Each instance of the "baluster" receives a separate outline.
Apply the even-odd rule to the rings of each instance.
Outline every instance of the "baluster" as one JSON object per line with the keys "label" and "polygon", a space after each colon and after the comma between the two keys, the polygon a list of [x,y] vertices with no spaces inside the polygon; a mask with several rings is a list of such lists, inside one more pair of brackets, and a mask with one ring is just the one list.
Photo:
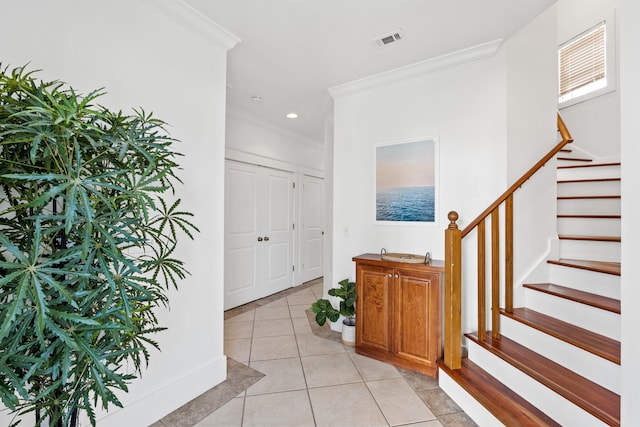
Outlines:
{"label": "baluster", "polygon": [[462,337],[461,322],[461,233],[456,223],[458,215],[454,210],[448,213],[449,225],[445,232],[445,271],[444,275],[445,279],[444,318],[444,361],[447,366],[452,369],[461,369],[461,341]]}
{"label": "baluster", "polygon": [[492,305],[491,309],[492,313],[492,335],[495,339],[500,337],[500,250],[499,211],[499,207],[497,207],[491,212],[492,236],[492,251],[491,255],[492,275]]}
{"label": "baluster", "polygon": [[486,258],[486,245],[485,222],[484,220],[479,223],[477,228],[478,264],[478,334],[478,338],[483,341],[486,337]]}
{"label": "baluster", "polygon": [[509,313],[513,313],[513,193],[505,200],[505,311]]}

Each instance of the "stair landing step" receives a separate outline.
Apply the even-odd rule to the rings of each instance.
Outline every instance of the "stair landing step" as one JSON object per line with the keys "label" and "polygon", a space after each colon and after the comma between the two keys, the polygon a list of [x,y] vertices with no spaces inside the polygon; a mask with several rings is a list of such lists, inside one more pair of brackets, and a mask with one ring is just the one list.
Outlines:
{"label": "stair landing step", "polygon": [[462,368],[455,370],[448,368],[442,360],[438,360],[438,366],[451,378],[501,422],[506,426],[521,426],[526,427],[549,426],[561,426],[526,400],[485,371],[477,365],[466,358],[462,358]]}
{"label": "stair landing step", "polygon": [[594,219],[621,219],[621,215],[596,215],[564,214],[560,214],[556,216],[558,217],[556,218],[573,218]]}
{"label": "stair landing step", "polygon": [[610,361],[620,365],[620,342],[599,334],[527,308],[514,308],[511,314],[501,309],[501,314],[563,341]]}
{"label": "stair landing step", "polygon": [[482,342],[475,334],[465,334],[465,336],[480,346],[513,366],[605,423],[612,426],[620,426],[620,396],[554,362],[503,336],[497,339],[488,334]]}
{"label": "stair landing step", "polygon": [[583,158],[565,157],[558,157],[557,160],[564,161],[568,161],[587,162],[591,162],[594,160],[587,158]]}
{"label": "stair landing step", "polygon": [[621,178],[595,178],[591,179],[582,179],[562,180],[558,180],[557,183],[559,184],[576,183],[580,183],[591,182],[589,183],[598,182],[606,182],[621,181]]}
{"label": "stair landing step", "polygon": [[572,196],[559,196],[558,195],[557,200],[569,200],[590,199],[621,199],[621,195],[574,195]]}
{"label": "stair landing step", "polygon": [[615,166],[619,166],[622,164],[619,162],[616,162],[612,163],[600,163],[584,165],[583,164],[579,165],[565,165],[557,166],[558,169],[580,168],[600,167]]}
{"label": "stair landing step", "polygon": [[602,273],[620,276],[621,264],[617,262],[611,262],[588,260],[566,259],[562,258],[558,260],[548,260],[547,263],[586,270]]}
{"label": "stair landing step", "polygon": [[557,237],[561,240],[574,240],[589,241],[612,242],[621,242],[621,236],[588,236],[566,235],[560,235]]}

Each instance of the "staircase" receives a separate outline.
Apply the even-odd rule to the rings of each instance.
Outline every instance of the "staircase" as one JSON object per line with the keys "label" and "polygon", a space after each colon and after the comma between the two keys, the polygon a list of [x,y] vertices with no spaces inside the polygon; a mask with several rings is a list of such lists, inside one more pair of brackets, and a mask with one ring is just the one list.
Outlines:
{"label": "staircase", "polygon": [[581,426],[620,425],[620,217],[620,163],[599,163],[580,155],[575,155],[566,147],[557,153],[558,235],[556,257],[547,260],[548,283],[524,283],[524,307],[503,307],[494,313],[499,332],[465,334],[468,351],[459,368],[440,361],[440,385],[479,425],[534,426]]}

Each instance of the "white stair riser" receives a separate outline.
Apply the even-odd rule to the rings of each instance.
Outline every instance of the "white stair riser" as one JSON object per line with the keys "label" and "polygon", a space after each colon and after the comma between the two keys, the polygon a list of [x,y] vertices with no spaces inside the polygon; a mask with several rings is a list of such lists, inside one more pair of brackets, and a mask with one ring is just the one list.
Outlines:
{"label": "white stair riser", "polygon": [[518,343],[592,381],[618,394],[620,393],[621,370],[619,365],[546,334],[503,315],[501,321],[501,333],[514,340],[516,336]]}
{"label": "white stair riser", "polygon": [[594,241],[576,240],[560,239],[560,258],[587,260],[593,260],[611,262],[620,262],[621,258],[620,242],[610,242]]}
{"label": "white stair riser", "polygon": [[620,166],[601,166],[595,167],[591,166],[589,167],[561,168],[557,169],[557,176],[559,181],[567,180],[584,179],[611,178],[620,178]]}
{"label": "white stair riser", "polygon": [[557,265],[553,264],[549,264],[550,282],[555,284],[604,296],[611,298],[620,299],[620,276],[613,275]]}
{"label": "white stair riser", "polygon": [[469,340],[469,358],[501,382],[562,425],[587,427],[596,426],[606,426],[602,422],[563,397],[559,395],[498,357],[485,350]]}
{"label": "white stair riser", "polygon": [[445,371],[439,369],[439,374],[438,379],[440,388],[479,426],[496,427],[504,426],[491,413],[474,399],[471,395],[452,379],[448,375]]}
{"label": "white stair riser", "polygon": [[557,223],[558,235],[582,235],[605,236],[621,236],[621,220],[612,218],[558,218]]}
{"label": "white stair riser", "polygon": [[619,314],[593,307],[583,304],[530,289],[525,288],[525,293],[526,307],[566,322],[608,337],[619,341],[621,338],[621,320]]}
{"label": "white stair riser", "polygon": [[620,181],[594,181],[592,182],[576,182],[558,183],[557,188],[558,196],[577,195],[621,195],[621,188]]}
{"label": "white stair riser", "polygon": [[620,215],[621,211],[620,203],[620,199],[559,199],[557,202],[557,213],[567,215]]}

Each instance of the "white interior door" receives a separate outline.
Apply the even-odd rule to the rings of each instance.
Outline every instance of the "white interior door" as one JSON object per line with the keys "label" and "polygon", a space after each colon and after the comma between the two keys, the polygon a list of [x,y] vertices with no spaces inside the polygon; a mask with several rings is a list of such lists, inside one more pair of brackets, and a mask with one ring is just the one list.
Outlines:
{"label": "white interior door", "polygon": [[302,201],[302,274],[302,281],[306,282],[323,276],[324,255],[325,203],[324,179],[306,175],[303,176]]}
{"label": "white interior door", "polygon": [[225,294],[224,309],[229,309],[266,296],[292,286],[292,252],[293,178],[293,173],[227,160],[225,170]]}

